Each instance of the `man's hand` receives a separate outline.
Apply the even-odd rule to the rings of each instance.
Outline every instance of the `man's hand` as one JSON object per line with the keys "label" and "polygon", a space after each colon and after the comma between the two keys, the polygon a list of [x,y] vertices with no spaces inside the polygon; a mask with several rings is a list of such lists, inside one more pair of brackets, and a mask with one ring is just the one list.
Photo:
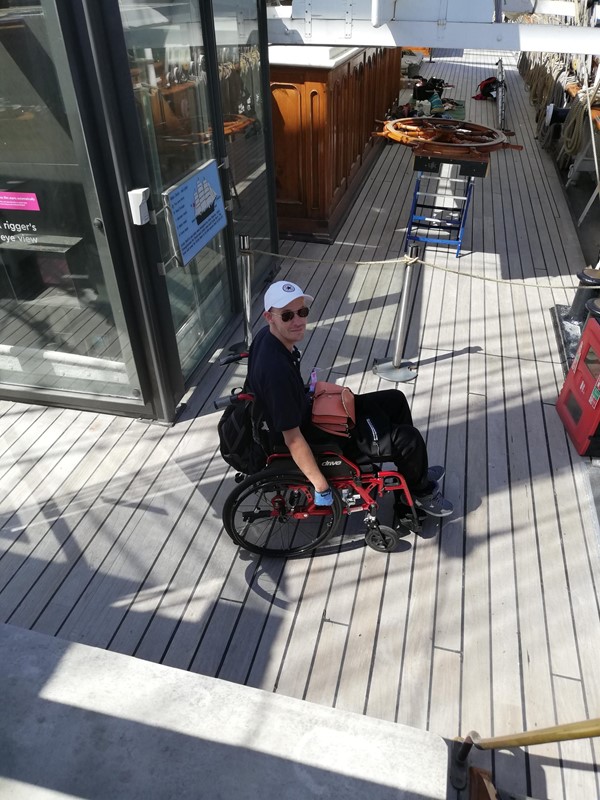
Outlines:
{"label": "man's hand", "polygon": [[322,492],[315,491],[314,496],[314,502],[316,506],[331,506],[333,503],[333,496],[332,489],[328,486],[326,490]]}

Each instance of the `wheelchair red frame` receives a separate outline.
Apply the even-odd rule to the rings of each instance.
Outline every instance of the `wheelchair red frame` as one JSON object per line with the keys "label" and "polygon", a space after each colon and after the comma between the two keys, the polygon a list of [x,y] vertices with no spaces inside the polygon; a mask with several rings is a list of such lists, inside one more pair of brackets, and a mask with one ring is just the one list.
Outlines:
{"label": "wheelchair red frame", "polygon": [[[361,468],[334,448],[324,448],[315,452],[315,456],[334,493],[334,502],[332,507],[315,505],[312,485],[298,469],[288,453],[277,453],[270,455],[265,469],[242,479],[225,501],[223,516],[225,529],[236,544],[252,552],[275,557],[286,557],[307,554],[329,541],[349,514],[365,513],[365,541],[368,546],[382,552],[394,551],[405,532],[420,533],[423,514],[416,507],[405,479],[399,471],[380,469],[374,464]],[[380,500],[387,492],[402,492],[403,514],[397,515],[394,527],[382,525],[377,516]]]}
{"label": "wheelchair red frame", "polygon": [[[224,527],[235,543],[252,552],[275,557],[287,557],[311,552],[329,540],[349,514],[365,512],[365,543],[373,549],[384,552],[394,551],[405,532],[421,533],[424,513],[416,508],[404,476],[396,470],[385,470],[373,463],[359,466],[343,455],[339,447],[331,445],[326,447],[313,447],[316,459],[334,494],[334,503],[330,506],[315,506],[312,486],[293,461],[288,451],[269,455],[264,469],[252,476],[236,475],[237,486],[226,499],[223,511]],[[386,492],[402,492],[402,513],[396,515],[393,527],[382,525],[377,516],[378,502]],[[231,403],[254,400],[252,393],[233,390],[229,396],[215,401],[216,409]],[[245,358],[247,353],[226,356],[220,363],[225,364]]]}

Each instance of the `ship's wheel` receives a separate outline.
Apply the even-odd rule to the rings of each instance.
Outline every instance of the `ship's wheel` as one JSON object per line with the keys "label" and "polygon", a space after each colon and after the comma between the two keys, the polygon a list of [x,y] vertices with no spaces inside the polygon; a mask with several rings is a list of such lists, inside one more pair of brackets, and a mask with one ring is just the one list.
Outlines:
{"label": "ship's wheel", "polygon": [[426,117],[411,117],[384,122],[384,128],[380,135],[415,149],[415,154],[441,157],[464,158],[470,156],[474,157],[497,150],[507,148],[521,150],[523,146],[511,144],[506,137],[514,135],[511,131],[501,131],[470,122]]}

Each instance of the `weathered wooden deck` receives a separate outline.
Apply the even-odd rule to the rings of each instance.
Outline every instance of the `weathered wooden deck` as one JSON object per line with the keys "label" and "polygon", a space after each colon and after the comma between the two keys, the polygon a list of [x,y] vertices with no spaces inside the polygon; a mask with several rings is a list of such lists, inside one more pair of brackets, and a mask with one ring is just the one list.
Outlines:
{"label": "weathered wooden deck", "polygon": [[[573,275],[585,264],[553,164],[534,139],[533,111],[511,56],[505,56],[508,90],[507,124],[526,149],[492,154],[490,174],[477,182],[461,258],[443,247],[428,247],[413,303],[407,353],[420,364],[415,382],[404,386],[434,463],[446,463],[445,493],[456,506],[454,519],[429,523],[423,538],[405,537],[398,552],[384,556],[360,545],[357,517],[341,545],[314,557],[287,562],[258,559],[236,549],[221,527],[220,510],[233,482],[218,454],[213,398],[240,384],[243,367],[207,368],[178,423],[169,429],[128,419],[3,402],[0,406],[0,621],[272,691],[431,730],[450,739],[473,729],[486,736],[600,716],[599,528],[585,461],[573,451],[553,406],[564,377],[549,310],[572,300]],[[306,371],[315,363],[359,392],[388,386],[372,372],[373,359],[391,356],[403,268],[396,263],[355,264],[400,256],[414,180],[410,152],[401,146],[386,146],[333,246],[286,242],[282,272],[316,296],[303,358]],[[538,798],[585,800],[599,796],[598,742],[582,741],[474,757],[473,762],[494,769],[499,787]],[[480,80],[494,73],[498,53],[468,52],[423,64],[423,70],[456,85],[445,94],[467,102],[467,118],[494,126],[494,104],[470,100]]]}

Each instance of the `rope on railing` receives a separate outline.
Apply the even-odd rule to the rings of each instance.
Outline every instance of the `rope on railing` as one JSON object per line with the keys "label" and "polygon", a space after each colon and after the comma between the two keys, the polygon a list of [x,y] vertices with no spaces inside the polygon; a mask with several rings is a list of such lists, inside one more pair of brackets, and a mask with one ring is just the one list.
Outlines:
{"label": "rope on railing", "polygon": [[255,254],[270,256],[282,260],[291,260],[317,264],[366,266],[405,263],[410,264],[417,262],[422,266],[462,277],[509,286],[535,289],[568,290],[575,288],[586,288],[593,289],[598,287],[580,287],[565,285],[557,285],[534,283],[530,284],[517,282],[513,280],[508,280],[462,272],[458,270],[431,263],[418,258],[414,258],[404,254],[392,259],[365,261],[360,260],[352,261],[332,258],[318,259],[276,253],[260,250],[251,250]]}

